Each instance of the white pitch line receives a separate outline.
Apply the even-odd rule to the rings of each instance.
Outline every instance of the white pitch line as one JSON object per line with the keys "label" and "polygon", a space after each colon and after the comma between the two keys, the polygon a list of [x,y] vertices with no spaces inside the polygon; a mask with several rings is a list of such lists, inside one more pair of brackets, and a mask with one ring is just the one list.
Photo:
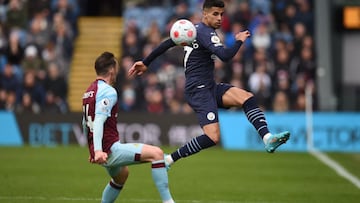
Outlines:
{"label": "white pitch line", "polygon": [[[97,202],[98,202],[102,199],[98,198],[93,198],[73,197],[53,197],[33,196],[0,196],[0,200],[27,200],[48,201],[62,201],[60,202],[72,201]],[[158,203],[161,200],[149,199],[126,199],[127,201],[134,202]],[[206,201],[197,200],[176,200],[176,202],[191,203],[202,203]],[[237,201],[234,201],[216,200],[218,201],[207,201],[205,202],[208,203],[241,203]]]}
{"label": "white pitch line", "polygon": [[325,154],[315,149],[310,149],[309,152],[318,159],[332,169],[337,172],[338,175],[346,179],[359,189],[360,189],[360,182],[359,178],[358,178],[346,170],[345,168]]}

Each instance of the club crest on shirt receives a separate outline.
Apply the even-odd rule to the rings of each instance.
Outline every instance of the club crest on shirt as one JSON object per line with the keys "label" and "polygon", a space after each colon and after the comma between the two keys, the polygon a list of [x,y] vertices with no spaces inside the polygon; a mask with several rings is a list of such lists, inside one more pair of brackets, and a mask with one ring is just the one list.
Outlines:
{"label": "club crest on shirt", "polygon": [[207,115],[207,119],[211,121],[215,119],[215,114],[213,112],[209,112]]}
{"label": "club crest on shirt", "polygon": [[215,46],[222,46],[221,41],[220,43],[220,38],[217,36],[215,35],[211,37],[211,41],[214,45]]}
{"label": "club crest on shirt", "polygon": [[105,98],[106,99],[102,99],[100,103],[101,107],[100,108],[102,112],[107,113],[108,111],[108,107],[110,103],[109,99]]}
{"label": "club crest on shirt", "polygon": [[106,105],[107,107],[110,103],[109,99],[106,98],[102,100],[101,103],[102,105],[106,107]]}

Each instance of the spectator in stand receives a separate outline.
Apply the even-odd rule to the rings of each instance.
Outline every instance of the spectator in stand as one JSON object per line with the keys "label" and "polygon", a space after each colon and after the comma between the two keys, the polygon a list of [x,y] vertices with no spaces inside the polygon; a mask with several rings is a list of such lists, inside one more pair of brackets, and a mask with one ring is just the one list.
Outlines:
{"label": "spectator in stand", "polygon": [[[191,15],[189,7],[187,2],[185,1],[179,1],[175,6],[173,12],[172,11],[173,15],[169,18],[172,19],[179,19],[184,18],[189,19]],[[167,21],[169,21],[168,19]]]}
{"label": "spectator in stand", "polygon": [[269,104],[270,99],[271,95],[271,87],[272,83],[271,78],[267,72],[266,71],[266,67],[264,64],[260,64],[256,67],[256,71],[250,75],[248,83],[250,90],[254,95],[258,102],[261,107],[265,108],[264,110],[269,108],[268,104]]}
{"label": "spectator in stand", "polygon": [[288,96],[285,92],[281,91],[277,91],[275,94],[274,99],[272,105],[272,111],[277,112],[288,112],[290,109],[290,103],[288,97]]}
{"label": "spectator in stand", "polygon": [[306,28],[307,31],[312,34],[314,29],[314,15],[312,11],[311,4],[310,6],[309,0],[296,0],[297,8],[298,8],[297,11],[296,16],[295,14],[296,21],[303,23]]}
{"label": "spectator in stand", "polygon": [[141,58],[142,54],[142,40],[139,35],[135,32],[130,32],[132,31],[124,33],[124,34],[122,38],[122,49],[123,55],[132,57],[133,59],[137,59]]}
{"label": "spectator in stand", "polygon": [[163,95],[161,89],[157,88],[153,89],[147,89],[147,91],[145,91],[146,107],[147,111],[150,113],[154,113],[159,114],[165,112],[165,108]]}
{"label": "spectator in stand", "polygon": [[67,83],[65,78],[60,74],[58,66],[55,62],[53,62],[48,64],[47,71],[47,77],[44,82],[45,92],[46,90],[46,97],[47,105],[50,104],[55,104],[57,107],[57,112],[62,113],[67,113],[68,111],[68,106],[66,100],[68,89]]}
{"label": "spectator in stand", "polygon": [[294,45],[294,54],[298,56],[299,55],[300,55],[301,50],[303,43],[303,41],[307,34],[307,32],[306,28],[304,24],[300,22],[296,22],[298,23],[295,23],[293,33],[294,31],[294,37],[293,41]]}
{"label": "spectator in stand", "polygon": [[22,3],[24,2],[20,0],[10,0],[8,5],[8,9],[6,15],[6,25],[8,29],[8,30],[15,29],[19,29],[23,31],[25,31],[27,27],[27,9],[26,4]]}
{"label": "spectator in stand", "polygon": [[257,49],[266,49],[268,52],[272,45],[272,38],[267,26],[266,22],[261,22],[255,29],[253,34],[252,35],[252,43],[254,48]]}
{"label": "spectator in stand", "polygon": [[18,79],[15,74],[15,69],[13,65],[8,63],[4,66],[4,69],[2,73],[0,73],[0,86],[5,92],[12,91],[16,91],[18,90],[20,85],[20,81]]}
{"label": "spectator in stand", "polygon": [[65,73],[65,75],[67,75],[69,70],[70,62],[72,58],[73,52],[73,41],[66,26],[65,22],[64,22],[57,25],[55,32],[52,33],[51,37],[51,41],[54,43],[55,47],[56,57],[59,62],[60,60],[61,68]]}
{"label": "spectator in stand", "polygon": [[64,26],[65,28],[67,37],[71,39],[72,40],[74,40],[75,37],[74,30],[72,30],[72,28],[70,24],[65,18],[61,12],[58,12],[54,14],[52,18],[52,24],[51,31],[54,33],[56,33],[59,26]]}
{"label": "spectator in stand", "polygon": [[34,45],[30,45],[25,48],[25,56],[23,60],[21,65],[25,73],[30,72],[32,72],[36,77],[38,79],[41,81],[43,81],[45,79],[46,75],[45,66],[44,62],[40,56],[39,58],[38,52],[38,48]]}
{"label": "spectator in stand", "polygon": [[246,79],[243,70],[243,64],[239,62],[234,62],[233,64],[232,62],[231,69],[232,73],[231,74],[231,79],[229,81],[231,84],[237,87],[244,89],[247,89],[244,87],[247,87],[245,83]]}
{"label": "spectator in stand", "polygon": [[74,35],[77,36],[78,31],[77,24],[77,20],[80,12],[79,9],[78,1],[76,0],[51,0],[51,13],[54,14],[59,12],[63,15],[67,22],[69,22],[71,27],[74,32]]}
{"label": "spectator in stand", "polygon": [[305,111],[306,109],[306,97],[304,92],[301,92],[296,95],[294,106],[293,109],[295,111]]}
{"label": "spectator in stand", "polygon": [[162,87],[156,74],[154,73],[148,73],[146,76],[146,82],[144,86],[144,92],[145,100],[143,104],[143,105],[148,112],[157,113],[161,113],[165,111],[164,103],[163,98],[162,91],[163,87]]}
{"label": "spectator in stand", "polygon": [[49,91],[47,91],[45,97],[45,102],[42,108],[43,113],[58,114],[62,113],[66,113],[67,111],[67,109],[63,109],[63,105],[58,103],[57,99],[53,92]]}
{"label": "spectator in stand", "polygon": [[281,91],[287,94],[288,97],[290,97],[291,93],[291,81],[290,81],[288,72],[284,70],[280,70],[276,72],[276,76],[274,78],[272,93],[274,95],[277,93],[275,92]]}
{"label": "spectator in stand", "polygon": [[248,27],[250,20],[251,22],[252,14],[249,5],[247,1],[242,1],[240,2],[239,2],[237,11],[233,13],[232,17],[231,15],[232,21],[234,23],[239,23],[243,25],[243,27]]}
{"label": "spectator in stand", "polygon": [[5,53],[7,63],[12,64],[14,67],[14,73],[19,81],[23,80],[22,79],[23,71],[21,65],[21,63],[24,57],[24,50],[20,43],[19,32],[14,30],[10,33],[9,40],[9,42],[6,48]]}
{"label": "spectator in stand", "polygon": [[4,110],[8,111],[13,112],[16,110],[16,105],[17,101],[16,96],[16,92],[13,90],[8,90],[10,91],[6,91],[5,102],[4,106]]}
{"label": "spectator in stand", "polygon": [[43,85],[40,84],[36,79],[35,73],[30,71],[24,74],[23,84],[21,89],[21,99],[23,95],[27,93],[31,95],[31,97],[32,101],[40,106],[43,106],[45,102],[45,91]]}
{"label": "spectator in stand", "polygon": [[50,38],[50,34],[51,28],[49,20],[48,21],[49,12],[47,9],[43,9],[42,11],[36,12],[32,19],[31,19],[29,23],[30,25],[29,31],[27,35],[27,44],[32,44],[36,45],[40,49],[46,45]]}
{"label": "spectator in stand", "polygon": [[296,67],[296,74],[303,73],[305,76],[306,81],[310,81],[308,80],[314,81],[316,76],[316,64],[314,60],[312,48],[305,47],[301,49],[300,57],[298,65]]}
{"label": "spectator in stand", "polygon": [[134,110],[136,106],[136,93],[132,85],[130,84],[124,84],[121,90],[121,94],[119,100],[119,105],[120,109],[118,110],[122,111],[129,112]]}
{"label": "spectator in stand", "polygon": [[284,21],[288,26],[289,24],[290,29],[293,30],[294,28],[294,26],[297,21],[295,15],[296,17],[297,9],[294,3],[290,3],[286,6],[285,10],[285,14]]}
{"label": "spectator in stand", "polygon": [[19,32],[15,31],[12,31],[10,34],[9,38],[9,42],[6,48],[5,52],[8,64],[9,63],[18,66],[20,66],[22,59],[23,61],[24,54],[24,50],[20,43],[20,39]]}
{"label": "spectator in stand", "polygon": [[21,102],[18,106],[17,104],[16,112],[18,113],[25,114],[32,113],[36,114],[40,113],[41,108],[40,108],[39,104],[33,102],[32,99],[31,95],[27,92],[26,92],[22,95]]}

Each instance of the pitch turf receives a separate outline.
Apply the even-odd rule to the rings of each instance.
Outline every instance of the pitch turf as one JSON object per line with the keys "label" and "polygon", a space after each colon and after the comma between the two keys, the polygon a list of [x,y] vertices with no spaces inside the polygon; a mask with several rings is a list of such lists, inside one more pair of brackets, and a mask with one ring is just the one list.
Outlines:
{"label": "pitch turf", "polygon": [[[317,203],[342,202],[346,203],[359,202],[360,196],[360,190],[308,153],[287,153],[283,152],[272,154],[261,152],[228,151],[218,148],[214,148],[203,151],[194,156],[178,161],[169,171],[170,187],[177,203],[259,203],[272,202],[280,203],[284,202],[293,203]],[[0,147],[0,202],[22,203],[37,202],[57,203],[62,202],[99,202],[102,190],[108,179],[104,169],[96,165],[92,165],[87,162],[87,148],[71,147],[38,148],[26,147],[18,148]],[[150,167],[149,163],[130,167],[130,175],[128,181],[117,202],[131,203],[148,202],[161,202],[151,178]],[[352,154],[330,153],[330,157],[338,161],[353,174],[360,178],[360,154]],[[167,152],[172,152],[171,148],[163,148]]]}

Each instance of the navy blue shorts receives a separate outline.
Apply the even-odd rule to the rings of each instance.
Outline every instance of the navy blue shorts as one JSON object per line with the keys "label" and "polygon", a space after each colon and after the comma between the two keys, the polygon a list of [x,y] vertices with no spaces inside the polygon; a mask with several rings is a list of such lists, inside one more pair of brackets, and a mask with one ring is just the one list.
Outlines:
{"label": "navy blue shorts", "polygon": [[227,108],[223,106],[222,97],[229,88],[234,87],[230,84],[220,83],[211,88],[206,88],[198,89],[193,92],[185,93],[185,97],[188,103],[192,108],[196,114],[200,125],[202,127],[205,125],[218,122],[218,108]]}

